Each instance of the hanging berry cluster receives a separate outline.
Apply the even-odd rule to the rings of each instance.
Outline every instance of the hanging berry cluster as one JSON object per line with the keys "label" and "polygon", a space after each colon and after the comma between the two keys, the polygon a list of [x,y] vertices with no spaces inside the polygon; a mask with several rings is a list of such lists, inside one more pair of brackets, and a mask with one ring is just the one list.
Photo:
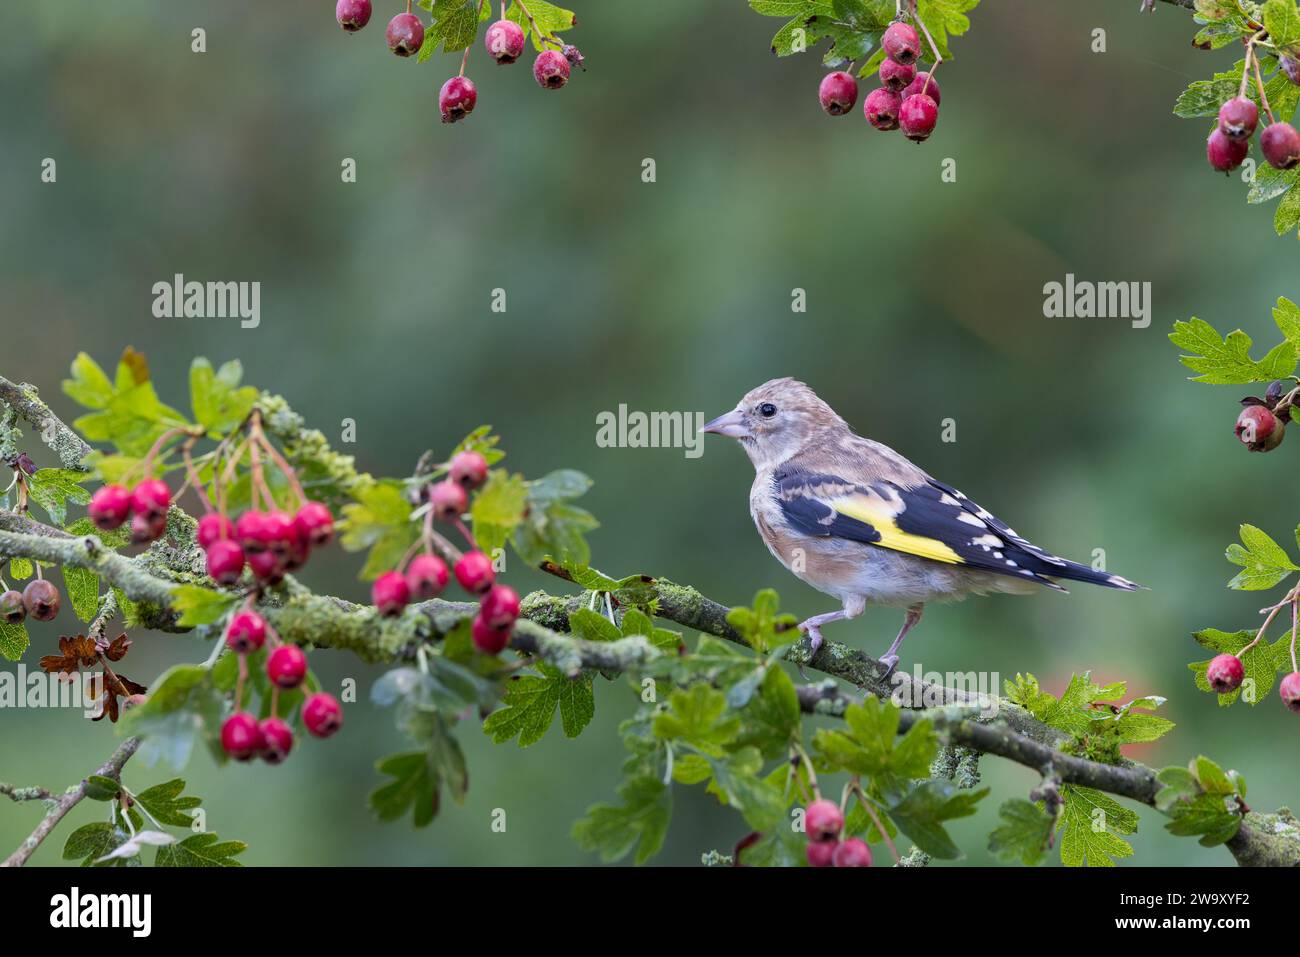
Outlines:
{"label": "hanging berry cluster", "polygon": [[[444,477],[421,486],[418,492],[420,503],[411,518],[422,520],[421,534],[396,568],[381,574],[372,584],[372,599],[381,616],[399,616],[410,602],[433,599],[443,593],[453,573],[461,588],[480,599],[480,608],[472,623],[472,644],[484,654],[495,655],[505,649],[520,611],[520,599],[515,589],[497,583],[492,560],[480,549],[462,517],[469,508],[469,493],[482,487],[488,476],[488,462],[479,451],[468,449],[459,452],[431,474]],[[434,520],[453,526],[466,542],[467,550],[462,550],[434,529]]]}
{"label": "hanging berry cluster", "polygon": [[[466,73],[470,51],[477,36],[479,23],[490,16],[491,0],[443,0],[438,4],[423,2],[419,5],[430,12],[432,21],[427,28],[408,1],[405,9],[390,20],[384,33],[389,50],[399,57],[417,56],[421,62],[429,58],[440,44],[446,52],[464,51],[459,73],[446,81],[439,91],[439,107],[442,123],[457,123],[475,110],[478,89]],[[533,79],[544,89],[557,90],[568,84],[573,66],[583,68],[584,57],[576,46],[566,43],[555,31],[577,25],[573,13],[541,0],[500,0],[500,18],[487,27],[483,37],[487,55],[499,65],[511,65],[522,57],[530,35],[538,52],[532,66]],[[372,0],[336,0],[336,20],[345,32],[354,33],[364,28],[372,17]]]}
{"label": "hanging berry cluster", "polygon": [[[881,43],[886,56],[879,66],[878,75],[881,85],[870,92],[864,101],[864,117],[878,131],[901,130],[906,138],[921,143],[930,136],[937,124],[940,90],[933,75],[942,59],[931,38],[928,44],[936,63],[929,71],[917,71],[921,55],[920,37],[916,28],[904,20],[897,20],[884,31]],[[831,116],[845,115],[853,109],[858,97],[857,80],[850,71],[836,71],[825,75],[819,89],[819,100],[824,111]],[[917,19],[922,31],[929,36],[923,22]]]}
{"label": "hanging berry cluster", "polygon": [[[1267,30],[1262,30],[1246,42],[1246,54],[1237,95],[1223,103],[1218,112],[1217,123],[1207,140],[1206,150],[1208,162],[1215,170],[1227,173],[1242,165],[1248,153],[1250,142],[1258,127],[1260,106],[1269,120],[1259,138],[1260,151],[1269,165],[1278,170],[1289,170],[1300,164],[1300,134],[1291,123],[1279,120],[1270,105],[1262,73],[1260,56],[1256,48],[1259,43],[1266,42]],[[1287,55],[1281,55],[1278,73],[1292,84],[1300,82],[1300,62]],[[1252,80],[1259,103],[1247,96],[1248,86]]]}

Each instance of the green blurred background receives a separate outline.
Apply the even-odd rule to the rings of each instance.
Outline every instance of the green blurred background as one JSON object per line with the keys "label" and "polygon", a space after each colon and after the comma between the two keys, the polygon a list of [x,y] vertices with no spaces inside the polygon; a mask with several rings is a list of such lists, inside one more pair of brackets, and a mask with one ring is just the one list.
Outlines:
{"label": "green blurred background", "polygon": [[[62,415],[77,413],[57,387],[78,349],[108,365],[128,343],[148,353],[163,399],[183,406],[189,358],[242,359],[249,382],[280,391],[332,438],[353,417],[359,465],[377,474],[404,475],[424,448],[446,448],[481,421],[496,425],[514,468],[534,477],[559,466],[583,469],[597,482],[586,503],[604,523],[591,539],[599,568],[664,574],[734,604],[771,585],[801,617],[835,605],[782,571],[761,545],[746,510],[751,468],[735,444],[711,438],[699,460],[672,449],[597,449],[595,414],[612,409],[727,411],[748,388],[779,374],[805,378],[861,432],[895,446],[1050,548],[1084,561],[1104,547],[1110,569],[1152,586],[1134,595],[1087,588],[933,608],[907,648],[927,670],[1033,672],[1058,693],[1073,671],[1167,696],[1176,731],[1133,755],[1159,766],[1207,753],[1248,776],[1252,804],[1268,810],[1297,800],[1293,718],[1276,701],[1224,710],[1191,685],[1192,629],[1250,627],[1262,596],[1228,591],[1223,548],[1247,520],[1290,542],[1294,503],[1259,491],[1288,486],[1295,450],[1248,457],[1230,435],[1239,391],[1188,384],[1165,333],[1191,314],[1272,340],[1269,307],[1277,295],[1297,296],[1294,240],[1272,238],[1269,212],[1244,206],[1244,188],[1205,169],[1202,129],[1169,113],[1186,82],[1227,66],[1229,55],[1192,50],[1190,15],[1169,5],[1139,17],[1135,2],[984,4],[944,71],[939,131],[923,147],[873,132],[858,113],[832,121],[817,109],[818,60],[772,58],[767,43],[781,21],[754,15],[743,2],[575,0],[589,70],[559,94],[538,90],[524,64],[498,69],[475,45],[469,68],[481,91],[476,114],[455,128],[437,123],[436,91],[459,57],[418,65],[387,53],[382,28],[399,3],[379,3],[369,28],[350,37],[333,23],[331,3],[118,3],[25,3],[7,11],[0,75],[8,93],[0,122],[0,372],[38,384]],[[576,742],[553,731],[536,747],[493,746],[471,722],[460,730],[471,766],[471,796],[424,831],[373,822],[364,806],[376,757],[405,747],[390,718],[364,698],[378,671],[323,651],[312,662],[326,680],[357,677],[363,695],[337,740],[304,744],[285,767],[216,767],[201,753],[183,773],[206,800],[212,830],[249,841],[246,864],[587,864],[567,832],[589,803],[611,799],[623,754],[615,726],[635,705],[625,684],[599,682],[597,719]],[[60,711],[15,711],[0,716],[0,780],[62,788],[111,751],[111,729]],[[1151,281],[1155,307],[1150,329],[1120,321],[1044,319],[1041,286],[1070,272],[1082,279]],[[260,280],[263,322],[153,319],[151,285],[180,272],[195,280]],[[680,785],[664,864],[690,864],[741,836],[740,819]],[[988,758],[983,812],[952,827],[970,862],[983,863],[997,803],[1034,785],[1032,772]],[[1135,862],[1225,865],[1230,855],[1165,835],[1158,814],[1143,811]],[[131,657],[141,678],[207,652],[196,638],[140,635]],[[827,634],[880,653],[900,623],[897,611],[876,610]],[[336,555],[306,571],[309,585],[362,600],[356,557]],[[11,849],[36,823],[38,806],[0,805],[0,848]],[[84,804],[33,859],[56,864],[63,836],[103,810]],[[54,641],[65,621],[34,628],[28,666]],[[125,779],[139,789],[170,774],[134,762]],[[509,578],[521,591],[552,584],[516,567]],[[58,160],[57,185],[38,182],[45,156]],[[190,53],[190,29],[206,28],[208,53]],[[807,289],[808,313],[791,314],[792,288]],[[359,182],[340,183],[343,158],[357,159]],[[489,311],[493,288],[508,290],[508,312]],[[956,418],[958,442],[940,442],[942,418]],[[507,810],[507,833],[489,829],[492,808]],[[1108,53],[1090,52],[1096,27],[1107,30]],[[939,181],[945,157],[957,160],[957,182]],[[657,160],[658,182],[640,181],[645,157]]]}

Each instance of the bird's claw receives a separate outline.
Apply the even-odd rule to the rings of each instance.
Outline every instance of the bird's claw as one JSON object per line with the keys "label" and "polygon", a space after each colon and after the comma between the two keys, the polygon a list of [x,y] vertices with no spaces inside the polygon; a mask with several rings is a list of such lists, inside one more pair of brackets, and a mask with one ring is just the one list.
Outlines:
{"label": "bird's claw", "polygon": [[[811,662],[816,655],[823,642],[823,638],[817,625],[801,625],[800,628],[805,634],[809,643],[809,647],[808,662]],[[803,664],[799,664],[797,667],[802,679],[807,680],[808,678]]]}
{"label": "bird's claw", "polygon": [[892,675],[896,669],[900,660],[897,655],[887,655],[878,660],[886,669],[884,674],[881,680],[888,680]]}

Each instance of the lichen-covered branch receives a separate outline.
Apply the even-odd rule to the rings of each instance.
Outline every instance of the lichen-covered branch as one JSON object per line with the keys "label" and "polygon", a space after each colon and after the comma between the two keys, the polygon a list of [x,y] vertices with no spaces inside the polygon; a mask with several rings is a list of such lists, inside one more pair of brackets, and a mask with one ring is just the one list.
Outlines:
{"label": "lichen-covered branch", "polygon": [[35,387],[25,383],[16,384],[0,375],[0,400],[36,430],[42,441],[54,451],[64,468],[86,471],[82,461],[93,450],[80,436],[60,420],[39,397]]}

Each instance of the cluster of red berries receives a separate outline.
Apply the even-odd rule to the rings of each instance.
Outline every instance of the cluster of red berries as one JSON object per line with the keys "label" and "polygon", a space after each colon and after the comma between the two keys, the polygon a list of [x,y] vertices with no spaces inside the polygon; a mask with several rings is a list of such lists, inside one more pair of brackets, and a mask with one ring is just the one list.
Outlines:
{"label": "cluster of red berries", "polygon": [[[530,27],[538,32],[541,41],[559,48],[542,50],[533,61],[533,77],[543,89],[561,89],[569,81],[572,66],[581,67],[585,59],[577,47],[541,32],[530,19]],[[488,55],[499,65],[513,64],[523,55],[528,39],[521,24],[503,17],[486,28],[484,42]],[[474,82],[464,75],[462,65],[462,73],[447,80],[439,92],[439,107],[443,123],[455,123],[473,113],[477,100],[477,90]],[[419,18],[408,10],[393,17],[386,29],[386,38],[389,49],[398,56],[407,57],[417,54],[424,43],[425,27]],[[346,32],[357,32],[367,25],[372,13],[372,0],[336,0],[336,20]]]}
{"label": "cluster of red berries", "polygon": [[115,530],[131,518],[131,541],[141,544],[157,540],[165,533],[167,512],[171,504],[171,491],[165,482],[156,478],[145,478],[131,489],[119,484],[105,485],[96,491],[88,505],[88,513],[95,525],[104,531]]}
{"label": "cluster of red berries", "polygon": [[[243,685],[248,673],[247,657],[263,648],[269,636],[276,643],[266,658],[265,669],[267,677],[275,689],[290,690],[299,688],[305,680],[308,668],[305,654],[298,646],[282,642],[262,616],[250,608],[245,608],[232,616],[226,630],[225,641],[227,647],[240,657],[240,673],[235,712],[222,724],[221,741],[224,751],[235,760],[245,761],[258,757],[271,764],[281,763],[292,749],[294,738],[292,729],[288,722],[274,714],[259,721],[249,712],[242,710]],[[337,698],[325,692],[316,692],[307,697],[302,708],[302,721],[308,732],[317,738],[328,738],[342,727],[342,710]]]}
{"label": "cluster of red berries", "polygon": [[[1210,165],[1217,171],[1227,173],[1242,165],[1247,155],[1250,141],[1258,127],[1259,109],[1256,103],[1245,95],[1252,62],[1255,67],[1257,88],[1269,122],[1260,135],[1260,147],[1265,160],[1276,169],[1287,170],[1300,165],[1300,133],[1289,123],[1276,120],[1268,103],[1259,71],[1258,54],[1249,46],[1239,94],[1221,105],[1216,126],[1207,140],[1206,153]],[[1295,62],[1284,57],[1282,61],[1284,74],[1294,83],[1300,82],[1300,72],[1295,69]]]}
{"label": "cluster of red berries", "polygon": [[[937,124],[940,88],[930,72],[918,72],[917,66],[920,55],[920,39],[915,28],[900,21],[891,24],[883,34],[882,43],[886,56],[879,69],[880,86],[869,93],[864,101],[864,116],[873,127],[881,131],[901,130],[910,141],[921,142],[930,136]],[[819,100],[824,111],[833,116],[845,115],[853,109],[858,97],[857,79],[848,71],[835,71],[823,78],[819,90]]]}
{"label": "cluster of red berries", "polygon": [[[456,453],[446,467],[446,477],[425,487],[421,492],[426,523],[420,543],[424,550],[396,569],[381,574],[372,584],[372,600],[378,612],[385,616],[399,616],[410,602],[428,600],[439,596],[448,585],[452,574],[465,591],[480,598],[480,607],[472,625],[472,639],[475,647],[485,654],[497,654],[505,648],[520,611],[520,600],[516,590],[498,583],[491,559],[478,548],[461,518],[469,506],[468,493],[482,486],[487,479],[488,465],[482,454],[472,449]],[[470,544],[470,550],[460,553],[431,529],[433,519],[455,525]],[[434,552],[435,543],[453,558],[453,567],[450,572],[446,561]]]}
{"label": "cluster of red berries", "polygon": [[1294,381],[1278,380],[1270,384],[1264,397],[1248,396],[1240,401],[1244,407],[1237,418],[1234,428],[1234,433],[1240,442],[1253,452],[1268,452],[1278,447],[1284,439],[1286,423],[1291,422],[1291,411],[1300,393]]}
{"label": "cluster of red berries", "polygon": [[[1215,693],[1226,694],[1235,691],[1242,685],[1244,678],[1244,666],[1241,658],[1234,654],[1224,653],[1211,660],[1206,673],[1207,682]],[[1283,703],[1290,711],[1300,713],[1300,671],[1294,671],[1283,677],[1279,687],[1279,693]]]}
{"label": "cluster of red berries", "polygon": [[21,593],[11,589],[0,594],[0,620],[11,625],[19,625],[30,615],[34,620],[47,621],[54,619],[58,614],[61,604],[60,591],[50,582],[42,578],[36,578],[27,585]]}
{"label": "cluster of red berries", "polygon": [[820,799],[814,801],[806,808],[804,820],[805,828],[809,841],[806,851],[808,864],[813,867],[871,867],[872,857],[868,845],[859,838],[853,837],[841,840],[844,823],[844,816],[840,806],[829,800]]}
{"label": "cluster of red berries", "polygon": [[205,552],[208,573],[218,584],[233,585],[239,581],[246,563],[258,585],[272,585],[281,581],[286,573],[302,568],[313,549],[329,544],[334,536],[333,518],[328,508],[319,502],[305,501],[294,515],[279,509],[266,510],[248,509],[234,523],[220,512],[211,512],[199,520],[196,538]]}

